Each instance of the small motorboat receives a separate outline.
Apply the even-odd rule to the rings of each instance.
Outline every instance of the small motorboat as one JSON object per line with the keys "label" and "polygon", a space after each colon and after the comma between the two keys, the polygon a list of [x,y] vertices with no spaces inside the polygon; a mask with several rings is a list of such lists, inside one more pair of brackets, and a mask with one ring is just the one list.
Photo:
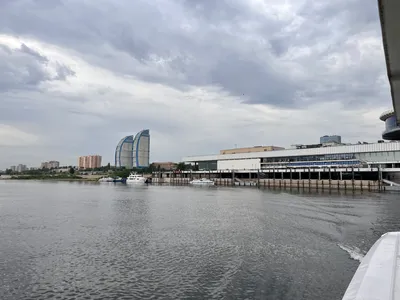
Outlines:
{"label": "small motorboat", "polygon": [[400,266],[398,261],[400,254],[400,232],[388,232],[381,236],[370,249],[362,260],[347,289],[342,299],[343,300],[400,300]]}
{"label": "small motorboat", "polygon": [[136,174],[132,173],[127,177],[126,182],[128,184],[144,184],[148,182],[146,178],[141,175]]}
{"label": "small motorboat", "polygon": [[194,185],[208,186],[212,186],[215,185],[214,181],[213,181],[209,179],[203,178],[199,178],[201,179],[196,179],[189,182],[189,184]]}
{"label": "small motorboat", "polygon": [[114,182],[114,178],[110,177],[103,177],[99,179],[98,182]]}
{"label": "small motorboat", "polygon": [[118,178],[114,178],[113,182],[117,182],[115,183],[120,182],[124,182],[127,180],[125,178],[117,177]]}

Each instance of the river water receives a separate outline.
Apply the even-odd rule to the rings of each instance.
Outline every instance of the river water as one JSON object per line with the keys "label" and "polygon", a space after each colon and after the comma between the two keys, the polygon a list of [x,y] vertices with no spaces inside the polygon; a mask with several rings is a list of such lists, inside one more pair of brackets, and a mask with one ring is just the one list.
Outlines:
{"label": "river water", "polygon": [[400,230],[400,196],[395,194],[334,194],[296,193],[248,188],[215,187],[209,188],[158,186],[129,186],[116,184],[16,181],[1,181],[0,186],[0,299],[262,299],[340,299],[364,254],[380,235],[388,231]]}

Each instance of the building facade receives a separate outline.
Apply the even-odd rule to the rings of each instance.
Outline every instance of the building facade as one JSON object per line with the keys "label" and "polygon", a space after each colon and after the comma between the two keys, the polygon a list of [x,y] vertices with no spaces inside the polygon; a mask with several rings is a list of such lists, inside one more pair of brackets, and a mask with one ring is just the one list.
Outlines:
{"label": "building facade", "polygon": [[320,137],[320,144],[340,144],[342,143],[341,138],[341,136],[336,135],[332,135],[330,136],[327,135]]}
{"label": "building facade", "polygon": [[385,112],[381,114],[380,119],[381,121],[385,122],[385,129],[382,134],[382,138],[388,140],[400,140],[400,125],[397,120],[397,118],[393,109]]}
{"label": "building facade", "polygon": [[154,162],[151,164],[155,167],[154,168],[167,171],[175,170],[177,166],[177,164],[173,162]]}
{"label": "building facade", "polygon": [[54,169],[59,168],[60,163],[57,161],[51,161],[47,162],[42,162],[41,165],[41,169]]}
{"label": "building facade", "polygon": [[146,129],[141,131],[134,136],[133,135],[127,136],[121,139],[116,148],[115,153],[115,167],[124,167],[129,169],[136,168],[144,168],[149,166],[150,152],[150,133],[148,129]]}
{"label": "building facade", "polygon": [[86,156],[80,156],[78,160],[78,168],[81,169],[89,169],[100,168],[101,166],[102,157],[99,155],[90,155]]}
{"label": "building facade", "polygon": [[253,146],[255,147],[250,147],[238,148],[230,149],[220,150],[220,155],[227,154],[245,153],[260,152],[269,151],[282,150],[286,148],[274,146]]}
{"label": "building facade", "polygon": [[19,164],[16,168],[16,171],[19,172],[23,172],[27,170],[27,166],[23,164]]}
{"label": "building facade", "polygon": [[362,144],[300,149],[294,149],[237,154],[183,157],[183,161],[187,163],[193,163],[198,165],[199,170],[252,170],[275,169],[298,168],[306,168],[311,167],[315,168],[334,167],[363,167],[368,168],[373,167],[396,168],[400,168],[400,142],[389,142],[385,143],[378,143]]}

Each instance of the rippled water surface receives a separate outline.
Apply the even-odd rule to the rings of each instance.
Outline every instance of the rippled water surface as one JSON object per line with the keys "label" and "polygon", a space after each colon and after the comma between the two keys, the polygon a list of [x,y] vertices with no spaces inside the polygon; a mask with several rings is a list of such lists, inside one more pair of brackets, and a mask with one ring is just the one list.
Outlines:
{"label": "rippled water surface", "polygon": [[265,299],[340,299],[357,267],[362,256],[382,233],[399,229],[400,194],[330,194],[292,193],[244,188],[209,188],[152,186],[134,187],[122,185],[55,182],[24,182],[2,181],[0,185],[0,299]]}

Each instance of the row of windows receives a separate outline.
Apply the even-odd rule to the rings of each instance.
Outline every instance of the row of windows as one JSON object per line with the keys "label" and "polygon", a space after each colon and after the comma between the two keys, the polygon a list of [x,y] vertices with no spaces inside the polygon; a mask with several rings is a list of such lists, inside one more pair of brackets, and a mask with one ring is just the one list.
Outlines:
{"label": "row of windows", "polygon": [[[284,165],[288,167],[302,167],[321,166],[350,166],[359,165],[362,163],[361,162],[357,160],[354,160],[350,161],[333,161],[313,162],[299,162],[285,163]],[[263,165],[263,167],[271,168],[275,166],[276,165],[265,164],[267,165]]]}
{"label": "row of windows", "polygon": [[350,165],[356,165],[360,164],[360,161],[330,161],[328,162],[306,162],[308,163],[303,162],[293,163],[289,163],[288,166],[295,166],[293,167],[300,166],[330,166],[335,165],[339,166]]}
{"label": "row of windows", "polygon": [[202,162],[198,162],[198,166],[199,170],[217,170],[217,161],[200,161]]}
{"label": "row of windows", "polygon": [[303,156],[291,157],[285,157],[267,158],[263,158],[261,162],[267,163],[274,162],[283,162],[312,161],[343,160],[347,160],[354,159],[356,158],[354,153],[348,154],[350,153],[344,153],[340,154],[336,154],[316,155]]}

